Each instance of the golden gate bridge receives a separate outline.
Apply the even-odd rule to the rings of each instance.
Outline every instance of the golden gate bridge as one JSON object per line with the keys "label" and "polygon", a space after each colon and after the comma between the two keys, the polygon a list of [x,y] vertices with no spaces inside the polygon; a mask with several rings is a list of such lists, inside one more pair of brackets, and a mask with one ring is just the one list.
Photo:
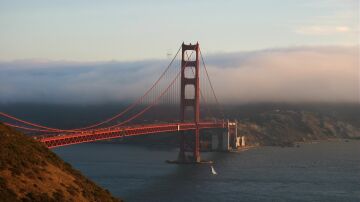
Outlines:
{"label": "golden gate bridge", "polygon": [[[123,110],[111,117],[93,124],[84,127],[67,129],[51,127],[25,120],[0,111],[0,120],[6,125],[27,132],[35,132],[34,139],[43,143],[49,148],[53,148],[58,147],[89,142],[149,134],[156,134],[168,132],[176,132],[180,133],[180,149],[177,163],[197,163],[201,162],[200,155],[200,132],[204,129],[227,129],[231,140],[236,137],[236,122],[225,121],[223,112],[217,98],[207,70],[203,56],[200,49],[199,43],[193,44],[186,44],[182,43],[177,52],[160,76],[146,92]],[[155,118],[154,123],[143,123]],[[189,147],[192,154],[189,159],[187,154],[189,151]],[[159,122],[160,117],[164,117],[163,121]],[[189,130],[192,134],[185,132]],[[181,58],[178,57],[181,51]],[[165,114],[172,114],[170,117]]]}

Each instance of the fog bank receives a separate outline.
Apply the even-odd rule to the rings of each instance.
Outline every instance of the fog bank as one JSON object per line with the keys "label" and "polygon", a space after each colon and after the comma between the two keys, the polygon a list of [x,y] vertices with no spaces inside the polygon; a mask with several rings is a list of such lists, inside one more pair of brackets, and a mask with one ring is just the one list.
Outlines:
{"label": "fog bank", "polygon": [[[278,48],[248,52],[209,54],[204,53],[209,73],[218,97],[222,103],[280,102],[359,102],[359,57],[358,47],[306,47]],[[126,62],[111,61],[107,62],[93,62],[89,63],[61,61],[20,60],[22,61],[0,62],[0,103],[27,102],[73,103],[93,103],[125,101],[134,99],[144,93],[163,71],[169,60],[153,60]]]}

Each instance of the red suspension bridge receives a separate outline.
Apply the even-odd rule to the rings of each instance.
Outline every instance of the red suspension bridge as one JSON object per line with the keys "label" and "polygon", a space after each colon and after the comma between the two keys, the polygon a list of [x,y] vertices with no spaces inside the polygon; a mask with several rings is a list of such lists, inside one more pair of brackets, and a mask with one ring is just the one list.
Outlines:
{"label": "red suspension bridge", "polygon": [[[79,128],[66,129],[51,127],[21,119],[0,111],[0,119],[4,124],[26,132],[36,132],[34,138],[43,143],[50,148],[96,141],[149,134],[155,134],[167,132],[176,132],[180,133],[180,143],[179,162],[200,162],[200,130],[207,129],[222,128],[232,132],[237,125],[224,120],[224,115],[221,108],[212,85],[199,44],[185,44],[183,43],[162,74],[144,94],[123,110],[109,118],[90,125]],[[188,158],[186,154],[190,149],[192,154],[191,158]],[[164,119],[160,124],[158,120],[162,118]],[[154,123],[148,123],[151,118]],[[181,58],[178,57],[181,51]],[[192,131],[190,135],[187,131]]]}

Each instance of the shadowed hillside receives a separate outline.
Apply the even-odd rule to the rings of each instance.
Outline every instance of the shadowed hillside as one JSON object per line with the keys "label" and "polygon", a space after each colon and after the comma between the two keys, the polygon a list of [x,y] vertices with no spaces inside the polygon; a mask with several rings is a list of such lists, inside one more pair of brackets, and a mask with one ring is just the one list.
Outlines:
{"label": "shadowed hillside", "polygon": [[85,177],[78,171],[73,169],[70,165],[66,163],[55,154],[41,144],[26,136],[7,127],[0,123],[0,201],[8,202],[25,201],[99,201],[104,202],[121,201],[111,196],[108,191],[101,188]]}
{"label": "shadowed hillside", "polygon": [[247,136],[251,144],[282,146],[291,146],[296,142],[305,142],[317,140],[322,140],[338,138],[360,138],[360,129],[344,121],[340,121],[327,115],[306,111],[284,110],[277,109],[261,113],[251,116],[241,121],[238,127],[240,134]]}

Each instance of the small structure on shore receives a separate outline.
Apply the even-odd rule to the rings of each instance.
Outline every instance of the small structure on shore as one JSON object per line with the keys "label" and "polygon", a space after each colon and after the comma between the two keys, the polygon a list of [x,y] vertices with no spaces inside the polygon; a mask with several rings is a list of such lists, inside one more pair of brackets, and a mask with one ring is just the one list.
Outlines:
{"label": "small structure on shore", "polygon": [[232,122],[228,121],[228,130],[220,134],[213,134],[211,138],[211,150],[214,151],[228,151],[235,150],[241,148],[246,147],[245,136],[240,136],[238,133],[237,126],[238,122],[236,121]]}

